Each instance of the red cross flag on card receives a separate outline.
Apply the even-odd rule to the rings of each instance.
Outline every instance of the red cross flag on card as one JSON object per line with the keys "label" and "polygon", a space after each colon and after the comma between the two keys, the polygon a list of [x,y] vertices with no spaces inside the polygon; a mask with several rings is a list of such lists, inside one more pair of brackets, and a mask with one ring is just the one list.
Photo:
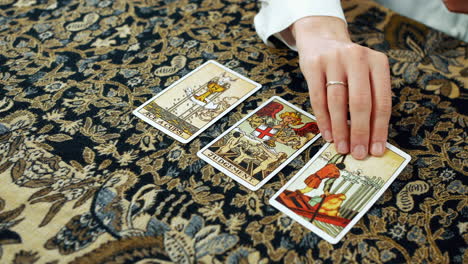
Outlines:
{"label": "red cross flag on card", "polygon": [[268,125],[262,124],[264,125],[261,125],[255,129],[252,134],[256,137],[265,140],[269,140],[274,137],[274,136],[278,131],[279,130],[271,127],[266,126]]}

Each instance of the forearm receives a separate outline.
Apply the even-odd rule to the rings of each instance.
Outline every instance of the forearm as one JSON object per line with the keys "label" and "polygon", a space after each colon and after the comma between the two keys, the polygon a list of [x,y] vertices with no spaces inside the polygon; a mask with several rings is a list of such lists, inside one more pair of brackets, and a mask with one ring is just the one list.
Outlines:
{"label": "forearm", "polygon": [[278,38],[291,48],[291,49],[296,50],[294,39],[289,28],[297,21],[306,17],[333,17],[341,21],[345,25],[346,23],[343,11],[339,0],[291,0],[286,3],[282,0],[263,0],[261,4],[260,12],[255,17],[254,22],[255,28],[261,39],[266,43],[269,37],[274,36]]}
{"label": "forearm", "polygon": [[322,38],[341,41],[351,41],[349,35],[347,28],[347,24],[340,19],[335,17],[327,16],[308,16],[300,19],[290,26],[289,30],[291,31],[292,36],[294,40],[304,38],[306,38],[308,35],[319,36]]}

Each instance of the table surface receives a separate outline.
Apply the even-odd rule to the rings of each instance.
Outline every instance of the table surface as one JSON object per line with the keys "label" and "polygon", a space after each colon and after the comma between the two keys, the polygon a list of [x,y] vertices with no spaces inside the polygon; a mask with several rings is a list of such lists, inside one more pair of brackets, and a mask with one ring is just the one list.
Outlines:
{"label": "table surface", "polygon": [[[389,141],[412,156],[412,161],[372,208],[337,245],[329,244],[290,219],[268,204],[268,199],[309,160],[324,142],[321,138],[257,192],[249,191],[198,158],[196,152],[249,112],[276,94],[310,112],[307,86],[299,69],[297,54],[283,47],[269,48],[261,42],[254,30],[252,20],[258,9],[257,1],[148,1],[94,1],[0,0],[0,262],[5,263],[84,263],[165,263],[268,263],[272,262],[301,263],[458,263],[467,262],[466,248],[468,221],[466,174],[467,168],[467,129],[468,45],[367,1],[343,1],[353,41],[386,53],[390,57],[393,92],[393,105]],[[180,144],[132,115],[132,110],[210,58],[262,84],[263,88],[245,101],[190,143]],[[186,57],[184,65],[170,65],[175,56]]]}

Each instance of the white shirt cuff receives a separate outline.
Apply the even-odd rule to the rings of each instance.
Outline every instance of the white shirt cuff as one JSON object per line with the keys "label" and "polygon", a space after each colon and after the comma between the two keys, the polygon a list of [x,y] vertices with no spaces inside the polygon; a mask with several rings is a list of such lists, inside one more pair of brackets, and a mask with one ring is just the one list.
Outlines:
{"label": "white shirt cuff", "polygon": [[296,51],[298,50],[295,46],[288,43],[281,37],[280,32],[284,30],[301,18],[309,16],[331,16],[341,18],[346,23],[340,0],[269,0],[261,0],[261,7],[259,13],[255,16],[254,21],[255,28],[262,41],[268,45],[272,46],[272,44],[268,42],[268,37],[273,36],[285,43],[290,48]]}

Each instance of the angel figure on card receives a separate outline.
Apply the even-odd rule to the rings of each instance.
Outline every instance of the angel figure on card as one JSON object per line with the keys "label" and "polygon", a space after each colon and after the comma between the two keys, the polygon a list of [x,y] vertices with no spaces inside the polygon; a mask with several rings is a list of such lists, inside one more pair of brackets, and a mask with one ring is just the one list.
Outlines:
{"label": "angel figure on card", "polygon": [[275,147],[277,142],[292,147],[290,148],[298,149],[302,147],[307,141],[319,133],[318,127],[316,122],[309,122],[305,124],[302,121],[301,114],[297,112],[282,112],[284,107],[281,103],[275,102],[271,102],[252,116],[249,120],[250,125],[255,128],[251,135],[256,138],[263,141],[263,143],[270,147]]}

